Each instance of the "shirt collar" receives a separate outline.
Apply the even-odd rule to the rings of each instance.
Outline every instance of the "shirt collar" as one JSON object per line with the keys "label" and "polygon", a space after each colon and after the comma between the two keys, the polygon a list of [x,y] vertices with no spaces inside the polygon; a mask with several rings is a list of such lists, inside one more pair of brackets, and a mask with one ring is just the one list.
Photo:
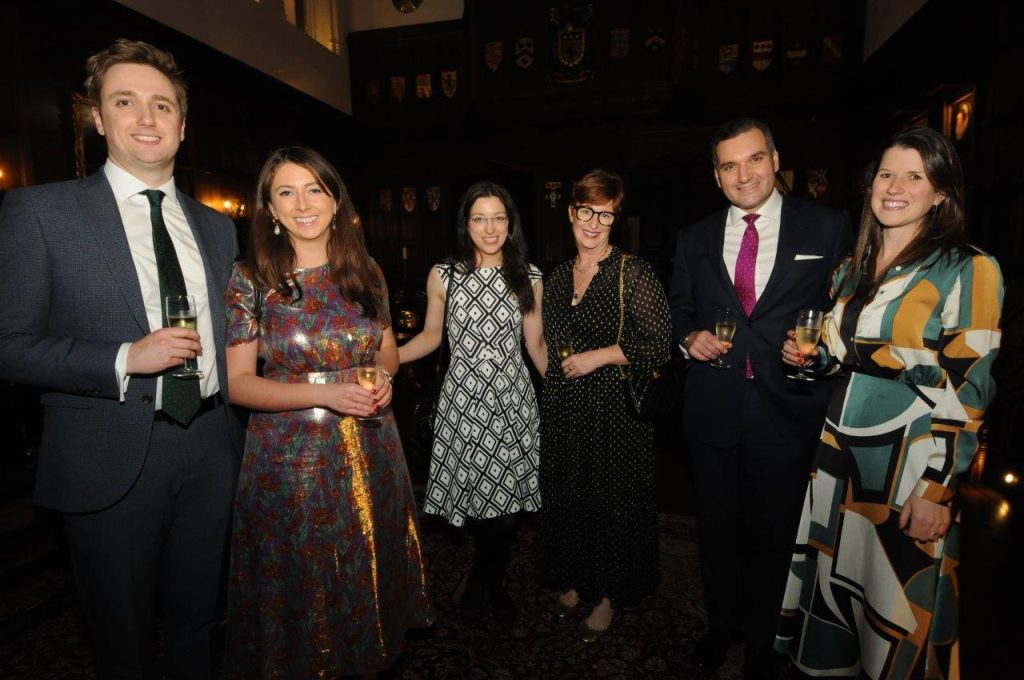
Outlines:
{"label": "shirt collar", "polygon": [[[768,199],[757,212],[762,218],[777,224],[781,223],[782,196],[777,190],[773,189]],[[732,204],[729,209],[727,219],[729,224],[744,224],[743,217],[748,212]],[[757,224],[761,224],[761,219],[759,219]]]}
{"label": "shirt collar", "polygon": [[[118,205],[122,204],[126,199],[150,188],[144,182],[117,165],[109,157],[103,167],[103,171],[113,192]],[[173,175],[167,182],[160,186],[154,188],[162,191],[165,195],[164,201],[177,206],[179,203]]]}

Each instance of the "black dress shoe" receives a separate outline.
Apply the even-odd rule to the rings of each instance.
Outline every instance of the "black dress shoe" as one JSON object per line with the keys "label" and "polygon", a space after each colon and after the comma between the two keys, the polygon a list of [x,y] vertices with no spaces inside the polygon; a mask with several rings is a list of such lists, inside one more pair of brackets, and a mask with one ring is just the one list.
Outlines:
{"label": "black dress shoe", "polygon": [[733,641],[733,636],[727,632],[710,630],[696,643],[692,660],[695,668],[698,672],[705,673],[713,671],[723,664]]}
{"label": "black dress shoe", "polygon": [[782,672],[786,665],[786,658],[770,649],[752,649],[748,646],[744,656],[744,680],[778,680],[782,674]]}

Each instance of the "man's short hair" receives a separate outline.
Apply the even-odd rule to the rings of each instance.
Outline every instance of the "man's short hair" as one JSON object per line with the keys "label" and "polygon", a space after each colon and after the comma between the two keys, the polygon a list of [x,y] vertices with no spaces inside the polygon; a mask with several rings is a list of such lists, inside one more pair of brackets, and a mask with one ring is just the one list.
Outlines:
{"label": "man's short hair", "polygon": [[769,153],[774,153],[776,149],[770,128],[760,120],[748,117],[739,117],[726,122],[716,129],[711,138],[710,147],[712,162],[715,169],[720,168],[717,156],[717,147],[722,142],[736,137],[751,130],[756,129],[762,131],[767,143]]}
{"label": "man's short hair", "polygon": [[90,56],[86,63],[87,76],[85,82],[86,91],[92,105],[99,107],[104,76],[111,67],[120,64],[138,64],[152,67],[169,79],[177,96],[179,108],[183,119],[187,112],[187,85],[183,73],[170,53],[146,43],[122,38],[117,40],[109,47]]}

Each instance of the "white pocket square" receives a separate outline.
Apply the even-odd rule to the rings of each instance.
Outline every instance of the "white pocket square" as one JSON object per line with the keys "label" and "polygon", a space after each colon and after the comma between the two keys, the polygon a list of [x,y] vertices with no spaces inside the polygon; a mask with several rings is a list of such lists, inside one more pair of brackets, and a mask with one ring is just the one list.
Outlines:
{"label": "white pocket square", "polygon": [[823,259],[823,255],[805,254],[796,254],[793,261]]}

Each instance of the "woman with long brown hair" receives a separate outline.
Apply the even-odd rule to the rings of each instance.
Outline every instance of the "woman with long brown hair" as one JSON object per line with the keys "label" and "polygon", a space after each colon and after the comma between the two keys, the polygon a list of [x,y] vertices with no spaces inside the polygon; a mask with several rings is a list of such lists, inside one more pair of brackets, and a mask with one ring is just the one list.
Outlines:
{"label": "woman with long brown hair", "polygon": [[[373,673],[389,667],[401,652],[406,630],[429,624],[432,614],[426,586],[412,490],[394,418],[387,407],[391,399],[390,373],[398,368],[397,346],[390,325],[386,286],[382,273],[367,252],[359,221],[339,174],[320,154],[300,146],[275,150],[260,172],[249,257],[235,267],[227,294],[227,364],[232,403],[252,409],[236,498],[229,587],[228,668],[233,678],[324,677]],[[354,380],[361,367],[376,368],[377,380],[365,387]]]}
{"label": "woman with long brown hair", "polygon": [[841,375],[828,410],[806,498],[785,596],[777,650],[790,653],[798,667],[812,676],[903,679],[959,677],[959,643],[957,623],[959,546],[958,487],[977,450],[977,431],[995,389],[990,370],[999,348],[1003,282],[995,259],[967,245],[963,176],[958,156],[949,141],[930,128],[912,127],[894,135],[875,164],[863,205],[860,236],[854,255],[839,267],[833,278],[834,308],[825,316],[822,343],[801,353],[791,332],[783,347],[783,361],[819,373]]}

